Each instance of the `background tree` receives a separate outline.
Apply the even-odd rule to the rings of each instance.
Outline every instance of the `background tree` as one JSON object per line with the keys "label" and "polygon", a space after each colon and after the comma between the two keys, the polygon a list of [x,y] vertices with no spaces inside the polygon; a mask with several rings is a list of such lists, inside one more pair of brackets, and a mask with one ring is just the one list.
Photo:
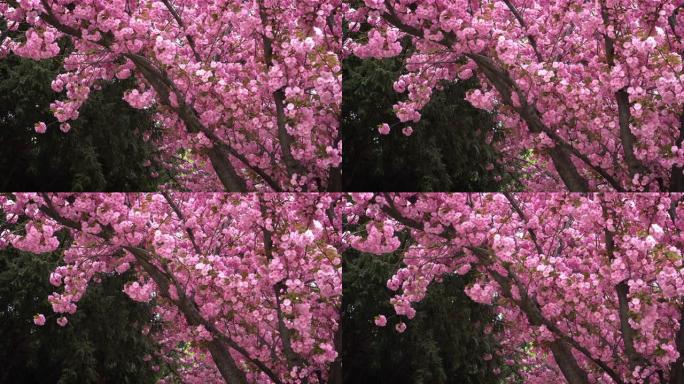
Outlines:
{"label": "background tree", "polygon": [[[417,313],[404,333],[398,333],[394,327],[402,321],[396,316],[390,316],[392,291],[388,290],[386,284],[401,263],[401,252],[380,255],[366,254],[350,249],[344,255],[342,325],[344,337],[342,353],[345,383],[371,382],[376,383],[494,384],[503,382],[507,368],[495,354],[497,343],[494,334],[498,327],[493,311],[488,307],[475,303],[462,292],[464,288],[471,276],[446,276],[443,281],[431,284],[426,297],[415,308]],[[387,326],[379,327],[373,322],[381,314],[387,314]]]}
{"label": "background tree", "polygon": [[[380,60],[376,59],[362,60],[353,56],[345,59],[343,65],[342,133],[345,151],[343,162],[345,191],[491,191],[503,189],[511,182],[511,176],[500,167],[499,155],[490,142],[500,137],[493,116],[489,113],[475,108],[464,100],[466,92],[476,86],[474,80],[449,84],[434,93],[431,100],[422,110],[422,119],[416,123],[402,123],[396,116],[392,107],[401,100],[392,85],[402,72],[405,61],[399,57]],[[387,122],[391,128],[389,134],[381,134],[377,128]],[[409,137],[403,133],[409,126],[411,130]]]}
{"label": "background tree", "polygon": [[148,332],[153,328],[153,314],[149,305],[130,301],[121,290],[121,285],[133,278],[131,273],[106,278],[99,284],[94,284],[80,302],[80,311],[69,319],[69,324],[64,327],[57,325],[55,315],[47,315],[46,325],[40,327],[33,323],[34,315],[51,312],[48,296],[56,289],[49,283],[48,276],[58,265],[64,248],[39,256],[13,249],[0,250],[0,358],[3,362],[3,368],[0,372],[0,383],[64,383],[154,383],[167,370],[156,354],[158,347]]}
{"label": "background tree", "polygon": [[[152,162],[156,156],[153,141],[156,135],[151,112],[132,108],[122,99],[124,90],[131,86],[131,81],[117,81],[104,83],[101,91],[94,93],[81,109],[79,118],[70,123],[70,132],[66,135],[57,128],[59,124],[50,111],[50,104],[57,95],[50,87],[51,80],[59,73],[62,63],[61,57],[38,62],[11,55],[0,61],[0,144],[4,149],[0,154],[0,190],[7,191],[139,191],[156,190],[159,184],[169,181],[168,173],[163,171]],[[34,127],[43,120],[50,128],[44,133],[37,133]],[[144,136],[151,137],[152,141],[144,141]]]}

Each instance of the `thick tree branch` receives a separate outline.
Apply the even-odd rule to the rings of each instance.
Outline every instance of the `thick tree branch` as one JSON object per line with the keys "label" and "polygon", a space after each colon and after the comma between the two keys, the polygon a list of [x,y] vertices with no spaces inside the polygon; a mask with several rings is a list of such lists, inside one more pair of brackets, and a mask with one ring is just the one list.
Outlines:
{"label": "thick tree branch", "polygon": [[[504,0],[504,2],[514,16],[518,21],[522,29],[527,29],[527,26],[521,14],[515,6],[510,0]],[[527,34],[527,37],[535,53],[537,59],[540,64],[543,60],[540,52],[535,38],[531,34]]]}
{"label": "thick tree branch", "polygon": [[[210,130],[202,124],[193,109],[185,103],[184,99],[180,93],[176,90],[172,81],[144,57],[137,54],[126,53],[124,56],[132,61],[161,98],[163,103],[174,110],[185,124],[188,132],[192,133],[201,132],[205,133]],[[207,152],[213,167],[226,190],[230,192],[246,192],[247,188],[243,179],[239,176],[227,157],[222,152],[220,148],[216,146],[212,146]],[[178,107],[172,107],[169,97],[172,91],[178,100]]]}
{"label": "thick tree branch", "polygon": [[[562,138],[558,134],[543,123],[535,107],[529,104],[524,94],[507,72],[494,63],[492,59],[486,56],[478,54],[465,54],[475,62],[483,73],[494,86],[503,99],[504,103],[510,107],[526,122],[531,133],[545,133],[557,145],[547,150],[554,166],[567,188],[572,192],[588,192],[589,188],[587,180],[581,176],[565,151],[567,151],[579,159],[603,178],[617,191],[623,191],[621,185],[603,169],[593,164],[587,156],[583,154]],[[519,97],[519,107],[513,103],[513,91]]]}
{"label": "thick tree branch", "polygon": [[[302,174],[303,168],[299,162],[293,157],[291,152],[293,143],[293,138],[287,131],[284,105],[285,99],[285,94],[283,88],[281,88],[272,93],[276,111],[277,127],[277,134],[281,149],[281,155],[290,176],[296,173]],[[262,38],[264,53],[264,62],[269,70],[273,65],[273,40],[266,35],[266,28],[268,24],[268,17],[267,12],[262,0],[258,0],[259,12],[263,30]]]}
{"label": "thick tree branch", "polygon": [[[604,362],[592,356],[591,352],[573,338],[560,330],[556,324],[543,316],[536,300],[530,297],[527,292],[525,287],[520,284],[512,271],[508,271],[510,277],[504,277],[494,270],[490,270],[490,273],[494,279],[502,288],[505,294],[509,299],[514,300],[520,309],[526,314],[532,325],[539,326],[543,325],[557,337],[550,345],[553,354],[566,379],[571,383],[588,383],[587,373],[581,368],[572,354],[565,344],[569,345],[582,354],[612,378],[616,384],[623,384],[624,382],[617,373]],[[511,280],[515,283],[520,295],[520,300],[513,299],[511,288]]]}
{"label": "thick tree branch", "polygon": [[[587,180],[581,176],[565,151],[573,147],[566,143],[554,132],[544,125],[535,108],[527,102],[525,95],[518,89],[516,83],[512,80],[507,72],[500,68],[488,57],[478,54],[464,54],[477,64],[479,68],[500,94],[505,104],[514,109],[527,124],[530,132],[535,133],[544,132],[557,144],[548,150],[549,155],[558,173],[568,189],[574,192],[587,192],[589,188]],[[388,11],[382,15],[383,19],[400,30],[415,37],[424,38],[423,31],[406,24],[399,18],[389,0],[385,0],[384,4]],[[605,178],[614,187],[619,185],[605,172],[591,163],[586,156],[581,156],[580,159]],[[455,38],[452,34],[446,34],[444,40],[439,43],[450,49],[451,43]],[[513,102],[512,93],[516,92],[521,105],[517,106]],[[582,155],[577,151],[573,151],[573,155]]]}
{"label": "thick tree branch", "polygon": [[[241,161],[242,163],[259,176],[276,192],[280,192],[281,190],[280,186],[267,174],[262,169],[252,166],[250,163],[245,157],[228,145],[210,130],[200,124],[197,128],[201,131],[216,145],[218,145],[229,154]],[[169,0],[161,0],[165,5],[176,21],[181,29],[186,28],[180,16]],[[201,63],[201,58],[197,52],[194,38],[190,35],[186,33],[186,37],[193,52],[196,61]],[[210,159],[213,154],[210,153]],[[221,161],[218,158],[217,161]]]}
{"label": "thick tree branch", "polygon": [[[615,96],[618,107],[618,112],[620,132],[620,138],[624,152],[624,157],[629,169],[630,176],[634,176],[635,174],[644,172],[644,168],[640,161],[635,156],[634,152],[635,138],[630,128],[631,115],[629,98],[626,87],[616,91]],[[614,40],[606,33],[604,36],[604,42],[606,54],[606,60],[610,68],[615,67],[615,47]],[[601,13],[605,29],[609,28],[609,12],[607,7],[605,1],[601,1]]]}
{"label": "thick tree branch", "polygon": [[[524,286],[518,282],[513,271],[507,270],[509,276],[505,277],[490,268],[489,273],[503,290],[505,295],[513,301],[528,318],[531,324],[537,326],[544,325],[558,338],[549,345],[556,361],[568,382],[572,384],[589,384],[587,373],[579,365],[568,347],[570,346],[581,353],[612,378],[618,384],[624,383],[618,374],[604,362],[592,356],[589,350],[573,338],[561,331],[555,323],[545,318],[542,313],[537,302],[529,296]],[[424,230],[422,225],[416,221],[403,216],[394,206],[382,208],[385,213],[399,222],[414,229]],[[493,251],[484,247],[464,246],[478,256],[484,265],[490,264]],[[520,293],[521,300],[514,300],[511,289],[511,280],[515,283]],[[456,233],[446,231],[438,235],[448,240],[453,239]],[[392,197],[385,193],[385,197],[389,206]]]}
{"label": "thick tree branch", "polygon": [[684,384],[684,304],[680,304],[681,306],[680,312],[679,329],[676,335],[676,345],[679,356],[677,360],[671,364],[670,380],[669,383],[672,384]]}
{"label": "thick tree branch", "polygon": [[[175,88],[175,84],[146,58],[137,54],[126,53],[122,55],[132,61],[143,76],[152,86],[160,97],[163,104],[175,111],[185,124],[189,133],[203,132],[215,145],[209,149],[207,154],[217,175],[228,192],[246,192],[247,188],[244,181],[235,170],[227,155],[233,156],[264,180],[275,191],[281,191],[280,186],[264,171],[254,166],[242,155],[216,136],[214,132],[200,122],[194,109],[186,104],[182,94]],[[54,14],[46,0],[40,0],[46,12],[39,15],[46,22],[61,32],[76,38],[83,38],[80,30],[61,23]],[[177,108],[172,106],[169,100],[171,92],[175,94],[179,104]],[[182,21],[172,6],[168,9],[181,26]],[[109,48],[109,44],[104,37],[98,44],[105,48]],[[194,40],[190,42],[192,37],[188,35],[189,43],[194,47]],[[195,53],[198,61],[200,56]]]}
{"label": "thick tree branch", "polygon": [[[292,348],[291,337],[291,330],[286,325],[284,321],[284,315],[282,311],[280,293],[281,295],[281,290],[287,289],[281,281],[274,285],[275,308],[277,313],[278,323],[278,331],[280,336],[283,352],[290,368],[302,362],[302,359],[296,354]],[[270,262],[273,258],[273,243],[272,232],[268,230],[263,225],[262,230],[265,256]],[[259,201],[261,214],[264,221],[268,218],[268,212],[265,201],[260,195]]]}
{"label": "thick tree branch", "polygon": [[[503,295],[514,303],[526,316],[531,325],[538,327],[544,325],[559,338],[555,339],[549,343],[549,347],[556,362],[565,378],[569,384],[588,384],[589,382],[587,373],[581,368],[571,351],[567,342],[568,337],[563,334],[555,325],[543,317],[538,305],[534,299],[530,298],[524,286],[517,286],[520,299],[514,299],[512,291],[511,278],[512,272],[508,270],[508,276],[504,277],[495,270],[490,269],[489,273],[501,288]],[[475,253],[481,257],[485,257],[489,258],[492,254],[491,250],[480,250]],[[484,263],[487,264],[491,262],[485,258]]]}
{"label": "thick tree branch", "polygon": [[[178,300],[172,299],[169,294],[169,290],[172,285],[171,277],[169,277],[149,261],[149,252],[143,249],[135,247],[126,246],[121,247],[133,255],[148,275],[152,277],[159,289],[159,294],[168,300],[174,303],[184,315],[189,325],[194,326],[205,325],[205,328],[215,336],[215,332],[206,327],[206,322],[202,317],[194,302],[187,297],[182,289],[177,284],[173,284],[178,294]],[[206,343],[208,349],[216,365],[224,379],[229,383],[246,384],[247,380],[245,374],[240,370],[229,352],[216,337]]]}
{"label": "thick tree branch", "polygon": [[[616,285],[615,288],[618,299],[618,311],[620,322],[620,328],[625,350],[629,363],[630,369],[634,370],[639,365],[645,363],[645,359],[636,351],[634,344],[636,333],[629,323],[629,301],[628,297],[629,289],[625,279]],[[606,252],[610,261],[615,259],[614,253],[615,249],[614,234],[606,229],[604,229]]]}
{"label": "thick tree branch", "polygon": [[[282,382],[274,372],[262,362],[251,357],[247,351],[217,328],[213,323],[203,318],[195,303],[186,295],[184,291],[173,279],[150,262],[150,252],[143,248],[128,246],[122,246],[123,249],[131,253],[141,265],[145,271],[155,282],[159,288],[159,294],[176,305],[185,316],[190,325],[202,325],[211,333],[214,338],[207,346],[221,374],[228,383],[246,384],[246,378],[244,374],[238,367],[226,347],[232,348],[239,353],[248,361],[265,373],[276,384],[282,384]],[[40,210],[55,221],[69,228],[80,231],[80,224],[64,217],[57,211],[47,193],[40,194],[46,204],[40,206]],[[169,290],[173,283],[176,288],[179,299],[175,300],[170,297]],[[99,234],[94,235],[106,241],[110,239],[111,235],[104,231]]]}

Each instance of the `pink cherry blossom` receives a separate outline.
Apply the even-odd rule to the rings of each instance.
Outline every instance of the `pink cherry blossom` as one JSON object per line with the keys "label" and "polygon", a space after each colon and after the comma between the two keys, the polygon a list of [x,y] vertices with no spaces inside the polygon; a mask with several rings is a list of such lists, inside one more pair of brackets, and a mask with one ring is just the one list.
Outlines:
{"label": "pink cherry blossom", "polygon": [[65,327],[68,323],[68,319],[65,317],[58,317],[56,321],[59,326],[61,327]]}
{"label": "pink cherry blossom", "polygon": [[46,320],[45,316],[42,314],[38,314],[34,316],[33,320],[35,325],[42,326],[45,324]]}
{"label": "pink cherry blossom", "polygon": [[35,124],[34,129],[36,132],[42,134],[46,132],[47,128],[46,124],[43,122],[39,122]]}

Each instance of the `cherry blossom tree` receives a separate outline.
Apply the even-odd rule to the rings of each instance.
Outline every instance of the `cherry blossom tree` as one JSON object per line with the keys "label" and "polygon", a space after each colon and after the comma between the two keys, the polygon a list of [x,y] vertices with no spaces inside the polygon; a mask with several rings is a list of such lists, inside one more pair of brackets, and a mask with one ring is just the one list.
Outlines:
{"label": "cherry blossom tree", "polygon": [[680,0],[599,0],[583,1],[561,0],[451,0],[435,1],[413,0],[364,0],[351,3],[345,10],[350,30],[362,37],[345,41],[345,54],[379,58],[406,55],[405,73],[396,80],[393,88],[407,97],[394,106],[398,117],[407,127],[420,119],[420,110],[429,100],[433,91],[445,83],[477,76],[482,86],[466,96],[475,107],[497,112],[499,122],[507,138],[499,147],[509,168],[529,172],[528,189],[538,191],[587,191],[610,190],[683,191],[684,141],[684,74],[682,60],[684,53],[684,3]]}
{"label": "cherry blossom tree", "polygon": [[[9,53],[38,60],[65,53],[64,70],[52,83],[52,88],[62,96],[52,104],[52,111],[67,132],[69,121],[78,118],[80,105],[105,82],[134,77],[136,84],[123,98],[135,108],[155,108],[157,122],[165,131],[159,146],[165,154],[158,161],[163,165],[182,160],[180,183],[188,190],[233,191],[333,190],[339,188],[341,145],[338,135],[338,118],[341,99],[341,71],[338,55],[341,45],[341,16],[338,11],[341,0],[307,0],[197,1],[193,0],[107,1],[1,0],[0,8],[0,57]],[[39,123],[38,130],[50,129]]]}
{"label": "cherry blossom tree", "polygon": [[412,305],[422,300],[430,284],[447,275],[474,272],[479,277],[464,290],[474,301],[493,306],[504,325],[499,354],[511,363],[525,367],[519,372],[526,383],[567,382],[572,383],[684,383],[684,267],[681,249],[684,207],[681,196],[661,194],[538,194],[504,194],[355,194],[348,213],[350,244],[358,250],[380,254],[396,251],[404,241],[403,264],[387,282],[387,288],[398,292],[391,300],[397,316],[379,313],[374,322],[380,326],[393,326],[399,333],[404,331],[416,313]]}
{"label": "cherry blossom tree", "polygon": [[[339,383],[340,367],[337,355],[339,307],[341,292],[341,262],[338,250],[341,244],[340,196],[329,194],[94,194],[22,194],[0,197],[6,223],[26,228],[19,233],[4,229],[0,235],[0,247],[12,247],[38,254],[57,249],[61,231],[68,232],[69,243],[61,265],[48,277],[51,283],[60,289],[49,297],[59,325],[69,326],[68,319],[77,309],[77,303],[89,286],[114,275],[133,269],[138,279],[121,287],[132,300],[153,303],[156,315],[152,322],[161,326],[159,356],[180,367],[173,373],[184,382],[275,383]],[[45,315],[37,314],[36,324],[44,323]]]}

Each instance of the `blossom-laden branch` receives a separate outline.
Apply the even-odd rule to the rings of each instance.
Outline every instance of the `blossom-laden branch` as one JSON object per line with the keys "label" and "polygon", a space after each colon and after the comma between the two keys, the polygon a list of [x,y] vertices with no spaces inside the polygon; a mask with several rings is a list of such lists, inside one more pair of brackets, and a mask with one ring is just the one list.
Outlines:
{"label": "blossom-laden branch", "polygon": [[[681,329],[684,286],[684,269],[680,248],[681,229],[684,225],[677,213],[684,208],[680,195],[585,194],[539,194],[352,194],[354,210],[348,220],[361,228],[360,234],[350,234],[350,245],[362,252],[379,253],[398,252],[400,232],[412,239],[412,245],[403,251],[403,265],[387,283],[388,288],[399,292],[391,301],[397,315],[411,319],[415,314],[412,304],[422,299],[431,282],[448,273],[465,274],[475,270],[475,281],[465,290],[472,300],[494,306],[504,323],[500,352],[513,361],[526,361],[522,373],[526,382],[535,383],[564,380],[570,383],[608,382],[621,383],[679,383],[682,377],[678,365],[682,357]],[[532,346],[537,362],[528,355],[520,356],[522,345]],[[554,366],[546,364],[546,356],[553,357]]]}
{"label": "blossom-laden branch", "polygon": [[[526,178],[527,188],[536,191],[558,190],[563,187],[571,191],[583,192],[609,189],[617,191],[681,191],[684,152],[681,148],[681,117],[684,113],[683,57],[684,16],[678,1],[657,1],[635,8],[629,0],[610,1],[596,0],[573,4],[563,1],[543,1],[491,0],[475,3],[464,0],[429,2],[379,0],[365,2],[356,9],[351,6],[347,13],[350,31],[345,53],[365,58],[383,58],[407,54],[404,73],[395,81],[394,90],[407,96],[393,107],[400,121],[406,123],[420,121],[420,111],[429,101],[433,92],[447,82],[466,80],[476,75],[481,82],[466,97],[475,107],[496,112],[504,139],[497,145],[510,157],[532,153],[534,159],[552,173],[505,164],[510,170],[531,172],[534,176]],[[564,185],[557,185],[557,177]]]}
{"label": "blossom-laden branch", "polygon": [[[177,179],[189,190],[264,191],[303,191],[336,188],[341,157],[337,123],[341,99],[339,57],[341,26],[330,22],[339,4],[338,0],[322,1],[314,10],[307,4],[285,0],[245,3],[236,8],[224,2],[209,4],[184,0],[136,2],[121,0],[99,4],[89,2],[44,0],[28,2],[6,1],[0,3],[0,17],[7,20],[11,35],[4,30],[0,48],[0,58],[10,53],[37,60],[54,57],[60,53],[59,39],[69,40],[71,49],[64,61],[65,72],[52,81],[55,92],[66,92],[66,99],[54,102],[50,108],[61,124],[78,118],[78,110],[99,83],[135,77],[135,85],[123,97],[135,108],[156,108],[155,116],[161,131],[159,163],[172,168],[174,163],[166,160],[179,156],[189,159],[200,172],[185,172],[180,168]],[[26,26],[25,38],[16,32],[19,25]]]}

